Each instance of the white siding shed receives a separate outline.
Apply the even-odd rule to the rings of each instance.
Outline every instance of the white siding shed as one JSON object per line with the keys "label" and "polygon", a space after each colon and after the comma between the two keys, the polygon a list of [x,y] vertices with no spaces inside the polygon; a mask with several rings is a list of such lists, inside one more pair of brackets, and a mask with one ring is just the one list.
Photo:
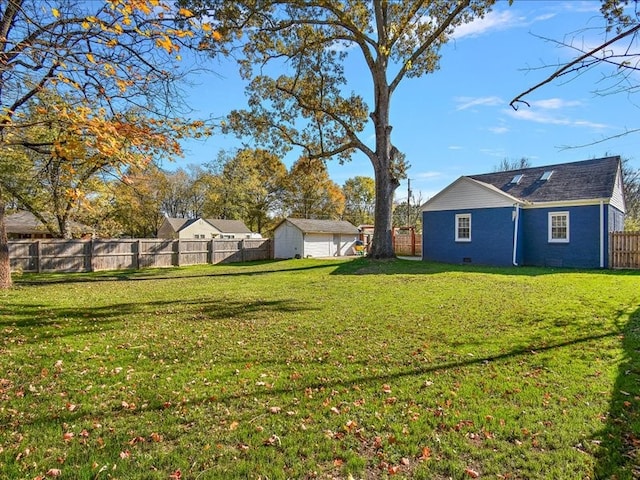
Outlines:
{"label": "white siding shed", "polygon": [[287,218],[278,225],[274,232],[274,255],[275,259],[317,257],[333,257],[350,255],[354,254],[354,246],[360,235],[358,228],[346,221],[319,220]]}

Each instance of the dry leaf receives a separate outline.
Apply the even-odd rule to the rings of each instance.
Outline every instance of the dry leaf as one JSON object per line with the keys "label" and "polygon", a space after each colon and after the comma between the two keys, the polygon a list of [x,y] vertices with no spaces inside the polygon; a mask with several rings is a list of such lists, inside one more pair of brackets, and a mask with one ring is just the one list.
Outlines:
{"label": "dry leaf", "polygon": [[420,457],[418,458],[421,460],[428,460],[431,456],[431,452],[429,448],[430,447],[424,447],[422,448],[422,452]]}

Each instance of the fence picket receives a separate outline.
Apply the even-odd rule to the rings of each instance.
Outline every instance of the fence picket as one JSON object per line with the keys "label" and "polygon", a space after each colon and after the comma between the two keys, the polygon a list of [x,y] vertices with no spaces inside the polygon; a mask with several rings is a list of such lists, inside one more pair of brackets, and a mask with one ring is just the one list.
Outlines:
{"label": "fence picket", "polygon": [[610,268],[617,269],[640,269],[640,232],[612,232],[610,235],[609,250]]}

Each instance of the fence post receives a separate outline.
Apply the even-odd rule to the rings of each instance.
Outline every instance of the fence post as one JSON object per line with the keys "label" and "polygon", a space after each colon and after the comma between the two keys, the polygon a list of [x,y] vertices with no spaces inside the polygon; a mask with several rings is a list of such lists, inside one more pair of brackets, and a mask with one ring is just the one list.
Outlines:
{"label": "fence post", "polygon": [[213,264],[213,249],[214,241],[212,237],[207,244],[207,263],[212,264]]}
{"label": "fence post", "polygon": [[245,262],[245,250],[246,248],[245,239],[242,239],[240,243],[241,255],[241,262]]}
{"label": "fence post", "polygon": [[42,273],[42,265],[41,258],[42,254],[41,247],[41,241],[37,239],[36,244],[36,255],[37,273]]}
{"label": "fence post", "polygon": [[181,260],[181,241],[179,237],[177,240],[177,253],[176,262],[175,266],[180,266]]}
{"label": "fence post", "polygon": [[89,249],[88,254],[88,263],[87,267],[89,272],[93,272],[94,270],[94,240],[92,237],[89,241],[88,245]]}
{"label": "fence post", "polygon": [[416,238],[415,229],[413,228],[411,228],[411,252],[412,256],[415,256],[416,254]]}
{"label": "fence post", "polygon": [[140,270],[141,266],[141,256],[142,244],[141,246],[142,241],[141,239],[137,239],[135,243],[135,268]]}

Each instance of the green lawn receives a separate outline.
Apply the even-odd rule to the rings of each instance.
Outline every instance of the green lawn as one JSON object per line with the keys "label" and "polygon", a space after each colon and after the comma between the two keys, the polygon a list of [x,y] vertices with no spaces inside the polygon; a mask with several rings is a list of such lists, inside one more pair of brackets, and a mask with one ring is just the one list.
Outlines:
{"label": "green lawn", "polygon": [[443,479],[489,478],[506,479],[631,479],[640,477],[640,274],[636,272],[581,271],[519,268],[513,270],[450,266],[403,260],[381,262],[361,260],[300,260],[91,274],[25,275],[14,278],[16,288],[0,293],[0,478],[127,479],[376,479],[380,478]]}

